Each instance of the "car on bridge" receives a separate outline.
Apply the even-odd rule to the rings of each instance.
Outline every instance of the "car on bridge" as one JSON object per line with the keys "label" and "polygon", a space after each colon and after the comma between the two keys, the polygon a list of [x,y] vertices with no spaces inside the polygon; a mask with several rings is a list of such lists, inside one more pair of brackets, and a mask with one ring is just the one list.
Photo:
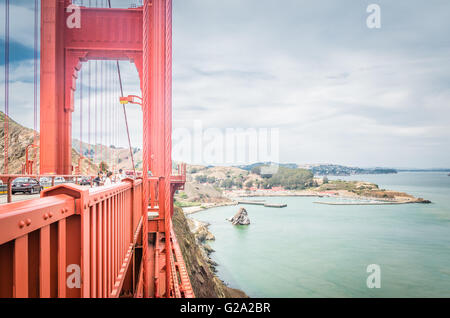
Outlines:
{"label": "car on bridge", "polygon": [[12,186],[11,191],[13,195],[17,193],[21,193],[38,194],[42,191],[43,187],[41,185],[38,180],[31,178],[23,177],[15,179],[12,183]]}
{"label": "car on bridge", "polygon": [[41,184],[44,183],[51,183],[51,179],[47,177],[41,177],[39,180],[39,181]]}
{"label": "car on bridge", "polygon": [[80,177],[78,178],[77,179],[77,183],[82,186],[89,186],[91,185],[91,181],[90,178],[84,177]]}
{"label": "car on bridge", "polygon": [[68,181],[66,181],[64,177],[55,177],[54,182],[55,185],[68,183]]}

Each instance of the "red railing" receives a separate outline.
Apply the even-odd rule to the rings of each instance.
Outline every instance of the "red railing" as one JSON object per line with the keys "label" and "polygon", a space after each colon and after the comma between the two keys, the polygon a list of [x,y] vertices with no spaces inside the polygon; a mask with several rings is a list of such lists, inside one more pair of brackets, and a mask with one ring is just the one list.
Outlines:
{"label": "red railing", "polygon": [[23,174],[21,175],[15,174],[13,175],[0,175],[0,179],[6,187],[7,200],[8,204],[12,202],[12,183],[15,179],[23,177],[31,178],[39,180],[45,178],[50,181],[46,184],[41,183],[41,186],[46,187],[55,186],[55,180],[58,178],[62,178],[65,180],[64,183],[70,183],[79,184],[82,178],[87,178],[92,184],[92,180],[96,177],[92,176],[80,175],[49,175],[27,174]]}
{"label": "red railing", "polygon": [[[165,192],[163,178],[149,177],[150,195],[149,218],[143,219],[142,206],[143,185],[142,180],[126,179],[121,183],[107,187],[85,188],[72,184],[64,184],[45,190],[38,199],[0,205],[0,297],[86,297],[95,298],[118,297],[143,297],[143,281],[142,238],[143,221],[152,222],[151,231],[155,231],[157,237],[151,261],[147,260],[155,269],[153,283],[154,297],[194,297],[189,278],[170,219],[171,214],[161,215],[160,206],[164,206],[164,196],[158,195]],[[178,173],[171,177],[171,186],[174,190],[182,186],[186,179],[186,166],[183,164],[178,166]],[[166,232],[169,243],[165,246],[156,246],[165,233],[156,233],[162,229]],[[7,179],[9,184],[18,175],[0,176]],[[169,286],[169,294],[160,289],[160,286]],[[80,176],[65,176],[69,178],[77,178]]]}
{"label": "red railing", "polygon": [[[75,252],[79,249],[80,223],[80,216],[76,214],[75,197],[65,194],[58,194],[51,197],[0,206],[0,297],[56,297],[79,296],[66,287],[66,278],[67,264],[80,264],[80,256]],[[66,253],[69,249],[72,253]]]}
{"label": "red railing", "polygon": [[[142,232],[143,224],[142,201],[143,185],[142,180],[126,179],[121,183],[110,186],[87,189],[76,185],[64,184],[45,190],[39,199],[0,205],[0,297],[68,297],[73,298],[142,297],[143,292],[142,259]],[[170,221],[169,267],[164,267],[170,274],[170,292],[166,297],[194,297],[183,259]],[[159,296],[159,283],[166,275],[155,273],[161,273],[159,253],[167,253],[157,247],[153,256],[155,269],[154,289],[155,297]],[[158,178],[151,178],[153,210],[149,207],[149,212],[158,211],[159,204],[158,189],[162,184]],[[155,222],[163,221],[158,214]]]}
{"label": "red railing", "polygon": [[42,198],[16,203],[0,205],[0,297],[118,297],[124,294],[133,292],[136,283],[131,274],[130,265],[136,268],[140,266],[133,257],[134,249],[137,244],[142,225],[142,213],[136,201],[140,199],[139,194],[143,182],[128,179],[121,183],[108,187],[86,189],[73,185],[62,185],[43,191]]}

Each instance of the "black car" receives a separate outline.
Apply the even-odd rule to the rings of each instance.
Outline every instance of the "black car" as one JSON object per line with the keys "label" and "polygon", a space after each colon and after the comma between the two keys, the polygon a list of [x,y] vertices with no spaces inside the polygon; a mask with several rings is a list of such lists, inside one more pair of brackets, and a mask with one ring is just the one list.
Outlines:
{"label": "black car", "polygon": [[32,178],[22,177],[23,178],[18,178],[13,181],[12,184],[12,193],[13,195],[20,192],[23,193],[35,194],[39,194],[41,192],[42,188],[41,184],[37,180]]}

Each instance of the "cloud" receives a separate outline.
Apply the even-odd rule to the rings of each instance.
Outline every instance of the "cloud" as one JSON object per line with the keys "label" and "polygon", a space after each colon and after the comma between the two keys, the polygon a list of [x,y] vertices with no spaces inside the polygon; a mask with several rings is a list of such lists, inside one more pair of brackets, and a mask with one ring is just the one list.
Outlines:
{"label": "cloud", "polygon": [[[449,166],[450,154],[444,149],[450,149],[450,38],[442,31],[450,29],[450,22],[445,15],[450,9],[448,1],[434,1],[432,5],[419,1],[398,2],[380,0],[382,27],[378,30],[369,30],[366,25],[366,7],[373,1],[330,1],[286,0],[282,2],[263,0],[237,1],[182,0],[174,1],[173,34],[173,112],[174,128],[192,128],[194,121],[200,120],[205,128],[280,128],[280,160],[284,162],[330,162],[363,166],[409,166],[426,167]],[[33,18],[30,1],[16,2],[13,12],[23,14],[23,18],[14,20],[11,35],[18,45],[29,51],[21,58],[15,53],[11,111],[21,122],[32,123],[32,98],[32,81],[30,53],[33,46],[31,29]],[[126,94],[140,95],[139,80],[134,65],[127,62],[121,62]],[[140,107],[130,105],[128,109],[133,146],[142,144],[142,120]],[[78,136],[77,115],[77,111],[74,115],[74,135]],[[128,6],[128,1],[113,1],[113,6]],[[121,127],[121,146],[128,143]]]}
{"label": "cloud", "polygon": [[[358,165],[417,166],[447,166],[450,156],[441,150],[450,147],[448,128],[450,124],[449,103],[450,41],[437,30],[449,30],[450,23],[442,13],[450,8],[448,3],[441,1],[432,6],[416,1],[404,5],[387,1],[380,1],[382,12],[382,29],[370,31],[365,25],[367,5],[371,2],[331,1],[284,1],[282,5],[272,1],[241,1],[213,2],[194,0],[174,3],[174,42],[175,50],[174,113],[176,126],[187,126],[196,119],[202,119],[206,126],[222,128],[231,127],[279,127],[281,132],[281,160],[285,162],[333,162]],[[264,78],[244,76],[239,74],[267,74]],[[235,73],[230,77],[223,69]],[[197,105],[196,109],[188,109],[192,105]],[[197,111],[200,106],[208,110]]]}

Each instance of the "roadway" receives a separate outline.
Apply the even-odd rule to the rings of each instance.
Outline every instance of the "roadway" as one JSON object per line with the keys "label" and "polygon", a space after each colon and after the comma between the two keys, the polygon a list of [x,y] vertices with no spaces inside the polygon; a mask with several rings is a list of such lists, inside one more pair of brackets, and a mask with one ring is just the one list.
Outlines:
{"label": "roadway", "polygon": [[[32,194],[34,195],[19,193],[17,194],[12,195],[12,202],[19,202],[33,199],[40,198],[40,194]],[[0,204],[4,204],[7,203],[7,195],[5,194],[1,194],[0,197]],[[90,186],[86,186],[86,188],[90,188]]]}
{"label": "roadway", "polygon": [[[21,194],[16,194],[12,196],[12,202],[17,202],[24,201],[32,199],[39,198],[40,196],[40,194],[32,194],[34,195],[27,194],[23,194],[19,193]],[[1,195],[0,198],[0,204],[3,204],[7,203],[7,195]]]}

